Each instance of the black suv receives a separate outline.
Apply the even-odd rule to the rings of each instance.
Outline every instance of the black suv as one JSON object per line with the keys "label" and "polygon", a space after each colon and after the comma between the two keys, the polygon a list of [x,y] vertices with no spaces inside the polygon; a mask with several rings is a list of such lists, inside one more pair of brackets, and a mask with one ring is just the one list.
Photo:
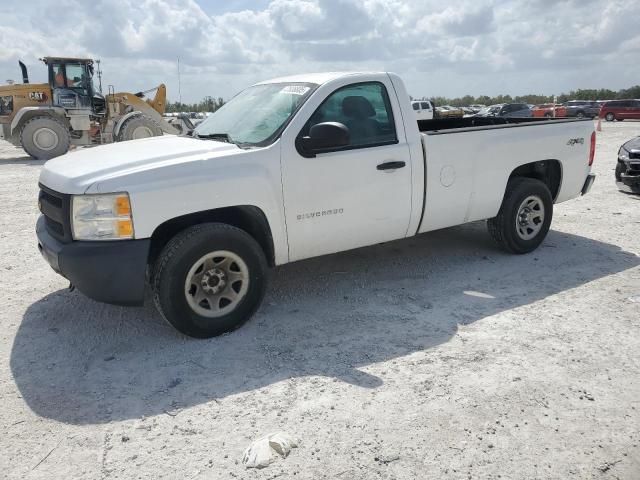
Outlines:
{"label": "black suv", "polygon": [[640,137],[636,137],[623,144],[620,148],[618,154],[618,160],[615,172],[616,184],[621,191],[632,193],[640,194]]}
{"label": "black suv", "polygon": [[566,117],[575,117],[582,118],[587,117],[594,118],[598,116],[601,107],[601,103],[593,101],[574,100],[563,103],[566,108]]}

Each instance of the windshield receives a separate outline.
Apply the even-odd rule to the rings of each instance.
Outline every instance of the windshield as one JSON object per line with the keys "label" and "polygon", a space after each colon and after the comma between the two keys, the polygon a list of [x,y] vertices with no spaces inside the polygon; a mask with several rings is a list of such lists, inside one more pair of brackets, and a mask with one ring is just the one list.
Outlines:
{"label": "windshield", "polygon": [[318,85],[307,83],[275,83],[269,84],[255,85],[241,92],[200,124],[194,131],[193,137],[218,139],[224,138],[228,141],[245,146],[264,146],[274,141],[296,111]]}

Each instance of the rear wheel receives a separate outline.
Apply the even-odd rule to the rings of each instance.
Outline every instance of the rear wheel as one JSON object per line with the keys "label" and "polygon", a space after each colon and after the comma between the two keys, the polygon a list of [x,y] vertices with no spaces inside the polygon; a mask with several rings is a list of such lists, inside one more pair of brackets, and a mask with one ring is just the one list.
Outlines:
{"label": "rear wheel", "polygon": [[22,128],[20,135],[21,144],[26,153],[35,159],[42,160],[47,160],[65,154],[69,150],[70,142],[70,136],[67,128],[62,121],[53,116],[47,115],[45,116],[36,116],[26,122]]}
{"label": "rear wheel", "polygon": [[605,115],[605,120],[609,122],[610,122],[614,121],[615,117],[615,115],[614,114],[610,112]]}
{"label": "rear wheel", "polygon": [[578,118],[584,118],[585,116],[584,112],[580,111],[579,112],[578,111],[576,115],[577,117]]}
{"label": "rear wheel", "polygon": [[244,231],[229,225],[217,223],[209,223],[191,227],[177,235],[165,246],[156,263],[152,281],[155,305],[165,319],[180,332],[195,338],[209,338],[236,329],[246,321],[259,306],[265,292],[267,264],[263,251],[255,239]]}
{"label": "rear wheel", "polygon": [[126,141],[139,139],[162,135],[163,133],[161,127],[152,119],[144,115],[137,115],[128,119],[127,119],[121,127],[117,139],[119,141]]}
{"label": "rear wheel", "polygon": [[501,207],[497,216],[487,221],[488,231],[502,248],[509,252],[519,254],[529,253],[537,248],[547,235],[551,223],[553,212],[553,201],[549,190],[543,182],[530,178],[516,177],[509,181]]}

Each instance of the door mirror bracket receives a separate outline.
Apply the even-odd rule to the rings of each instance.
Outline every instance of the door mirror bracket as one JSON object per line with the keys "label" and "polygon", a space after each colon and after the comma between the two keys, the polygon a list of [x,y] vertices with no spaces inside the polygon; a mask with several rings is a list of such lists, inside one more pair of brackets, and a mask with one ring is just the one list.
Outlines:
{"label": "door mirror bracket", "polygon": [[349,130],[344,124],[337,122],[322,122],[311,127],[308,136],[298,137],[296,140],[296,147],[301,156],[308,158],[313,158],[318,153],[329,151],[343,147],[348,146],[350,142],[350,135]]}

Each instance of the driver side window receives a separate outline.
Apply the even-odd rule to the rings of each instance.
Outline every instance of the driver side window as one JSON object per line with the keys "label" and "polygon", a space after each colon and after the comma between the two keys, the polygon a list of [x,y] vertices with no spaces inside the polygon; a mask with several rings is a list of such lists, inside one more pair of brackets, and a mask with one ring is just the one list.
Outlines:
{"label": "driver side window", "polygon": [[310,129],[313,125],[324,122],[338,122],[345,125],[349,129],[350,139],[349,145],[343,148],[359,148],[392,143],[397,143],[397,139],[392,109],[385,86],[377,82],[350,85],[342,88],[332,93],[316,110],[302,130],[301,136],[308,135]]}

